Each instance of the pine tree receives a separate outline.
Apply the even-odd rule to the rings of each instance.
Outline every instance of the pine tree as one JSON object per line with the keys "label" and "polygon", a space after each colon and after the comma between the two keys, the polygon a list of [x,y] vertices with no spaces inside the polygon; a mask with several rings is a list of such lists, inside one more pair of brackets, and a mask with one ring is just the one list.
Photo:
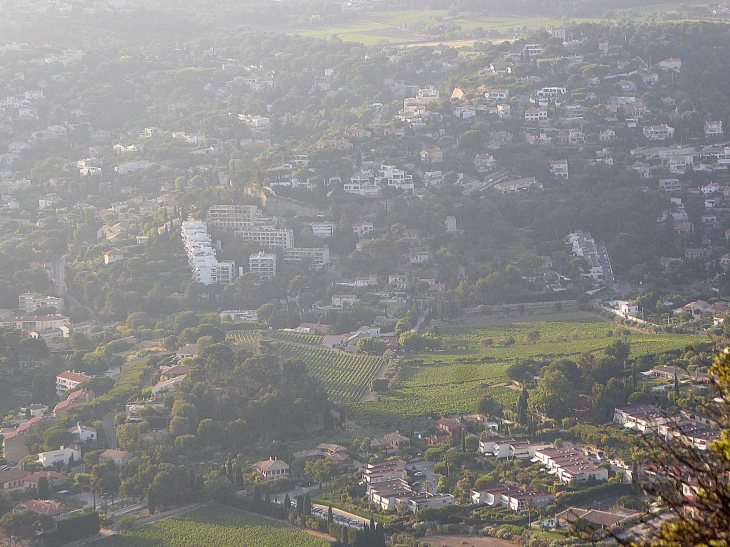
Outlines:
{"label": "pine tree", "polygon": [[283,503],[283,508],[288,511],[291,509],[291,501],[289,496],[288,493],[285,496]]}

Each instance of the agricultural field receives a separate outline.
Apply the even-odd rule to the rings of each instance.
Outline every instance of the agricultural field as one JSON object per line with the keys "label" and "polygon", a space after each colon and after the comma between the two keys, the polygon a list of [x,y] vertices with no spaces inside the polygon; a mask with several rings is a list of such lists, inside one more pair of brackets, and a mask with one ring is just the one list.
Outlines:
{"label": "agricultural field", "polygon": [[254,353],[258,353],[259,349],[259,343],[262,337],[261,331],[257,330],[245,330],[243,331],[236,331],[229,334],[229,338],[238,346],[246,349]]}
{"label": "agricultural field", "polygon": [[182,518],[171,518],[144,526],[138,529],[106,538],[98,542],[99,547],[281,547],[288,547],[294,545],[302,547],[330,547],[330,542],[306,533],[294,530],[281,523],[230,508],[218,507],[204,507]]}
{"label": "agricultural field", "polygon": [[320,380],[334,401],[341,402],[356,402],[365,394],[378,372],[385,364],[384,358],[349,353],[325,348],[298,346],[290,344],[281,344],[279,348],[282,358],[292,358],[299,359],[306,364],[311,374]]}
{"label": "agricultural field", "polygon": [[[376,45],[382,43],[395,43],[402,44],[434,41],[431,37],[418,34],[412,28],[424,26],[433,27],[445,24],[458,25],[463,31],[472,31],[480,28],[486,31],[497,31],[502,33],[516,28],[522,34],[524,27],[535,30],[551,26],[565,26],[566,22],[559,19],[540,17],[485,16],[477,17],[473,14],[466,16],[450,16],[447,10],[386,10],[364,12],[353,16],[352,23],[345,25],[288,31],[302,36],[328,39],[334,36],[344,41],[358,42],[368,45]],[[596,21],[592,19],[580,19],[573,22]]]}
{"label": "agricultural field", "polygon": [[601,350],[619,338],[631,344],[631,357],[665,352],[690,346],[702,338],[684,335],[646,334],[633,331],[622,336],[624,328],[595,319],[576,322],[550,322],[520,323],[475,329],[443,329],[444,349],[436,352],[409,356],[404,362],[405,366],[392,386],[390,392],[382,394],[379,401],[353,405],[354,416],[365,425],[391,423],[397,426],[399,418],[421,416],[432,411],[439,415],[474,412],[482,395],[488,393],[496,400],[505,405],[515,404],[520,392],[509,387],[506,371],[510,364],[518,360],[538,357],[548,359],[577,356],[581,353]]}
{"label": "agricultural field", "polygon": [[367,392],[378,372],[385,364],[385,358],[358,354],[352,354],[342,351],[324,348],[314,344],[321,344],[322,336],[283,332],[271,333],[259,331],[238,331],[230,335],[235,344],[258,353],[260,340],[272,340],[276,345],[276,351],[282,359],[299,359],[306,365],[311,374],[319,380],[335,402],[356,402]]}
{"label": "agricultural field", "polygon": [[314,345],[316,346],[321,344],[325,336],[314,334],[308,334],[296,332],[280,331],[273,331],[268,335],[273,338],[287,342]]}

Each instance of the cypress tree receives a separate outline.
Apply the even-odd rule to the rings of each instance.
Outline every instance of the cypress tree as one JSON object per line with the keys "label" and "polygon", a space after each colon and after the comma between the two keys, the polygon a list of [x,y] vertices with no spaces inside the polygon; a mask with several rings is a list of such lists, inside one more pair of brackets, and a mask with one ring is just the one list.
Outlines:
{"label": "cypress tree", "polygon": [[235,483],[237,488],[240,489],[243,487],[243,477],[242,470],[240,466],[239,465],[236,469],[236,479]]}
{"label": "cypress tree", "polygon": [[466,442],[465,437],[466,439],[466,434],[464,433],[463,432],[461,440],[462,452],[465,453],[466,453]]}
{"label": "cypress tree", "polygon": [[679,385],[678,377],[675,371],[674,378],[674,387],[675,395],[679,396],[680,392]]}
{"label": "cypress tree", "polygon": [[38,499],[45,500],[49,499],[50,495],[50,491],[48,479],[43,476],[38,479],[37,492]]}
{"label": "cypress tree", "polygon": [[637,390],[638,388],[638,381],[636,365],[635,363],[632,363],[632,371],[631,369],[632,375],[632,386],[633,390]]}
{"label": "cypress tree", "polygon": [[261,491],[259,486],[258,484],[253,486],[253,500],[256,502],[261,502],[262,498],[261,495]]}
{"label": "cypress tree", "polygon": [[296,509],[298,514],[301,515],[304,513],[304,496],[302,495],[298,495],[297,498],[297,505]]}
{"label": "cypress tree", "polygon": [[327,521],[329,523],[333,523],[333,511],[332,506],[329,506],[328,508]]}
{"label": "cypress tree", "polygon": [[375,544],[374,542],[375,547],[386,547],[385,533],[383,525],[379,521],[376,526],[375,533]]}
{"label": "cypress tree", "polygon": [[283,503],[283,508],[288,511],[291,509],[291,501],[289,496],[288,493],[285,496]]}
{"label": "cypress tree", "polygon": [[150,515],[154,515],[155,514],[156,506],[156,502],[154,494],[151,490],[149,491],[148,492],[147,501],[148,511]]}
{"label": "cypress tree", "polygon": [[228,461],[227,470],[227,476],[232,485],[235,483],[235,479],[233,465],[233,464],[230,458]]}
{"label": "cypress tree", "polygon": [[311,515],[311,510],[312,508],[311,499],[309,494],[308,491],[304,499],[304,514],[309,515]]}

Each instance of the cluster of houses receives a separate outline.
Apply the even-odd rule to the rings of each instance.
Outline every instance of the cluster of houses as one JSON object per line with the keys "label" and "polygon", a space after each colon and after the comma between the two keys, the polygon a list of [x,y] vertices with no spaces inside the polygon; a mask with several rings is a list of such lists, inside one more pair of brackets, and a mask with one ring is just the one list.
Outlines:
{"label": "cluster of houses", "polygon": [[673,440],[679,441],[698,450],[706,450],[711,443],[720,439],[720,432],[712,427],[708,419],[702,422],[701,418],[680,417],[670,416],[660,408],[653,405],[644,405],[632,407],[617,407],[614,412],[613,421],[628,429],[638,432],[645,435],[656,434],[668,441]]}
{"label": "cluster of houses", "polygon": [[404,460],[388,460],[380,463],[367,463],[362,472],[362,478],[366,485],[366,494],[369,502],[377,506],[382,510],[397,509],[402,505],[410,512],[414,514],[418,511],[428,508],[439,508],[455,504],[455,499],[453,495],[444,493],[416,492],[407,481],[407,472]]}

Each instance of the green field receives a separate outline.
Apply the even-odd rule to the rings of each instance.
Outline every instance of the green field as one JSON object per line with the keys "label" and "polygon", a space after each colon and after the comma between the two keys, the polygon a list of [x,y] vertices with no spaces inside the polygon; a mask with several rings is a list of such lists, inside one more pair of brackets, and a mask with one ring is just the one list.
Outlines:
{"label": "green field", "polygon": [[[464,16],[450,16],[447,10],[385,10],[363,12],[354,16],[352,23],[345,25],[300,29],[287,32],[303,36],[328,39],[335,36],[344,41],[360,42],[366,45],[376,45],[382,43],[448,42],[453,40],[435,38],[416,34],[412,29],[416,25],[438,26],[443,24],[458,25],[464,31],[471,31],[481,28],[487,31],[492,30],[504,32],[510,29],[517,29],[521,34],[523,27],[535,30],[550,26],[565,26],[566,22],[558,19],[538,17],[490,16],[478,16],[471,14]],[[594,22],[599,21],[592,19],[578,19],[573,22]]]}
{"label": "green field", "polygon": [[266,519],[234,509],[222,507],[205,507],[194,512],[183,518],[172,518],[147,525],[135,530],[108,537],[98,542],[101,547],[288,547],[295,545],[301,547],[330,547],[330,542],[289,528],[282,523]]}
{"label": "green field", "polygon": [[[431,411],[441,415],[474,412],[482,395],[488,392],[501,403],[510,405],[515,403],[520,392],[504,385],[508,380],[505,370],[516,360],[539,357],[550,359],[561,357],[574,357],[584,352],[601,350],[618,338],[619,326],[597,320],[575,322],[547,322],[525,323],[475,329],[456,329],[443,331],[444,349],[433,353],[410,356],[405,360],[406,365],[389,392],[382,395],[380,401],[352,405],[355,416],[365,424],[397,423],[399,417],[421,416]],[[701,338],[683,335],[644,334],[632,331],[630,335],[620,337],[631,345],[631,356],[655,354],[688,346]],[[527,333],[538,330],[540,337],[536,343],[527,342]],[[515,339],[514,346],[500,346],[509,336]],[[483,339],[492,339],[493,345],[486,347],[481,344]]]}

